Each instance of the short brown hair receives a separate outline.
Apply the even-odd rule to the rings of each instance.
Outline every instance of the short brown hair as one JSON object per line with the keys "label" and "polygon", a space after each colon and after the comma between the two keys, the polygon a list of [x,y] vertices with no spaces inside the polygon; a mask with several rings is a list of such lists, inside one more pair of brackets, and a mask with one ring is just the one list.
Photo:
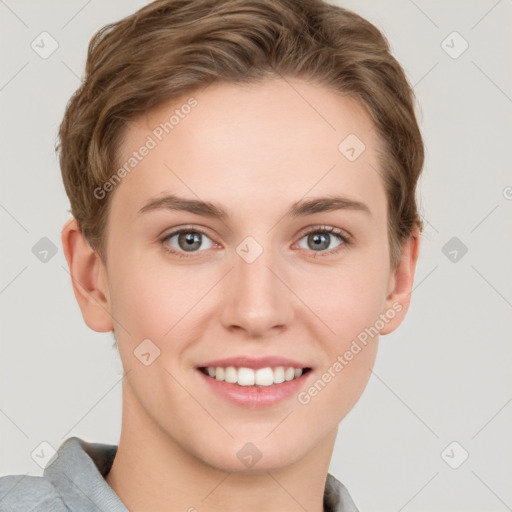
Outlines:
{"label": "short brown hair", "polygon": [[112,193],[105,199],[98,199],[93,191],[108,181],[116,168],[119,150],[126,122],[163,103],[216,81],[231,83],[253,82],[271,76],[304,78],[357,99],[369,112],[382,144],[380,164],[387,196],[391,264],[395,268],[399,261],[401,245],[415,227],[424,228],[416,205],[415,190],[424,162],[424,147],[414,110],[414,95],[401,66],[391,54],[388,40],[374,25],[355,13],[319,0],[156,0],[126,18],[101,28],[93,37],[89,45],[84,81],[69,101],[59,132],[60,164],[64,185],[71,204],[71,211],[88,243],[106,261],[105,231]]}

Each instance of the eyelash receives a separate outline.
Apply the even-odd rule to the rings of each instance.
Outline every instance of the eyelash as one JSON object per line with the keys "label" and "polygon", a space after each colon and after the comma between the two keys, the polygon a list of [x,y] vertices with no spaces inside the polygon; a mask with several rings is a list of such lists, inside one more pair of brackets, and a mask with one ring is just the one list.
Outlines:
{"label": "eyelash", "polygon": [[[302,233],[299,240],[312,233],[327,233],[337,236],[342,243],[333,249],[322,251],[312,251],[314,254],[313,258],[319,257],[323,257],[335,254],[352,244],[352,237],[344,231],[331,226],[316,226],[308,231]],[[170,247],[166,242],[174,236],[183,233],[199,233],[209,238],[208,234],[201,230],[195,227],[185,227],[170,233],[161,238],[160,241],[164,251],[181,258],[188,258],[193,257],[194,251],[188,255],[183,251],[178,251]]]}

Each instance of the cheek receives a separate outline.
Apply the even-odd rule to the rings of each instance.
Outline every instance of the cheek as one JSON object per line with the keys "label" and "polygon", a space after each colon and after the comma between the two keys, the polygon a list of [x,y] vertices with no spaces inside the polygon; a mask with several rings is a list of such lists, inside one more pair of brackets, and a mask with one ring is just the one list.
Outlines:
{"label": "cheek", "polygon": [[[111,304],[113,317],[126,328],[132,338],[132,344],[145,338],[159,339],[168,331],[175,322],[175,318],[179,313],[181,301],[178,296],[182,296],[183,284],[179,282],[179,272],[174,275],[164,275],[153,265],[149,265],[142,259],[125,252],[126,257],[117,259],[117,262],[113,262],[111,276]],[[122,336],[126,336],[126,330],[119,328],[119,332]]]}
{"label": "cheek", "polygon": [[369,380],[376,356],[378,345],[378,331],[375,326],[383,307],[385,285],[378,269],[366,272],[355,272],[351,267],[351,272],[325,283],[317,282],[316,297],[311,292],[310,301],[314,304],[311,309],[316,312],[324,324],[328,326],[329,330],[321,329],[328,334],[321,337],[321,347],[324,354],[313,389],[305,389],[305,396],[318,410],[322,410],[322,416],[327,424],[337,423],[350,411],[362,394]]}
{"label": "cheek", "polygon": [[[310,294],[310,300],[314,302],[314,309],[333,332],[327,337],[322,339],[325,352],[327,356],[319,373],[320,380],[328,381],[326,391],[317,402],[317,406],[322,407],[332,421],[338,421],[345,416],[357,401],[367,385],[376,356],[378,345],[378,331],[375,327],[384,307],[389,273],[386,259],[374,256],[383,252],[375,251],[373,255],[369,252],[365,255],[360,254],[357,263],[347,264],[345,268],[341,268],[336,277],[317,282],[315,292]],[[319,383],[318,388],[322,389],[323,384]]]}
{"label": "cheek", "polygon": [[111,277],[112,284],[111,303],[113,316],[116,322],[116,334],[125,369],[137,363],[133,355],[144,340],[149,339],[160,351],[160,355],[155,362],[156,367],[162,364],[175,369],[182,364],[182,355],[197,340],[205,337],[205,319],[212,311],[204,308],[209,304],[216,304],[215,293],[207,293],[218,278],[212,275],[212,271],[202,273],[185,267],[172,266],[159,259],[149,258],[144,263],[143,258],[126,258],[120,261]]}
{"label": "cheek", "polygon": [[362,260],[356,265],[347,265],[322,275],[317,273],[314,278],[309,279],[308,287],[304,289],[304,301],[330,329],[332,336],[338,345],[349,341],[360,333],[364,328],[374,324],[382,310],[385,300],[388,276],[386,264],[368,258],[367,262]]}

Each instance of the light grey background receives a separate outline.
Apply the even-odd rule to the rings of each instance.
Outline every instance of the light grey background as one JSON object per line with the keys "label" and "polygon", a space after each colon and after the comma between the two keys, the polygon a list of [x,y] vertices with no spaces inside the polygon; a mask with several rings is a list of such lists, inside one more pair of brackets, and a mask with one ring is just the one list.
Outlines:
{"label": "light grey background", "polygon": [[[404,323],[395,333],[382,337],[374,373],[363,396],[341,424],[330,471],[346,485],[361,511],[512,511],[512,445],[511,326],[512,290],[511,196],[512,74],[510,61],[512,1],[347,0],[339,3],[365,16],[385,32],[399,61],[403,64],[421,105],[420,121],[427,149],[426,164],[420,184],[421,208],[426,223],[411,308]],[[2,261],[0,280],[1,328],[0,474],[43,474],[30,455],[44,440],[56,448],[72,434],[88,440],[118,444],[121,415],[121,364],[112,348],[112,334],[97,334],[86,327],[74,298],[59,236],[69,208],[53,147],[66,103],[81,81],[88,41],[97,29],[138,9],[146,1],[73,1],[0,0],[1,195],[0,206]],[[51,56],[43,60],[30,46],[43,30],[48,32],[60,45]],[[57,254],[43,264],[31,250],[45,236],[57,246]],[[454,263],[442,250],[454,236],[469,250]],[[457,470],[449,467],[459,462],[464,449],[470,456]],[[452,32],[457,31],[470,47],[456,59],[465,42]]]}

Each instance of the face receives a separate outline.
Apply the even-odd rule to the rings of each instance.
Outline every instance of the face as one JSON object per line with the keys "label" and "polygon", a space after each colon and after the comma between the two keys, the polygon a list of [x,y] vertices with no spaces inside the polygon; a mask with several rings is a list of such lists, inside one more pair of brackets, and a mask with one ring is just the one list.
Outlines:
{"label": "face", "polygon": [[[107,266],[104,273],[109,307],[124,369],[124,405],[145,431],[155,433],[206,464],[228,471],[259,471],[277,469],[300,461],[329,439],[363,392],[376,356],[379,331],[386,330],[398,317],[399,305],[392,306],[388,297],[395,282],[390,268],[386,194],[378,171],[376,135],[369,117],[358,103],[310,82],[277,79],[250,85],[215,84],[150,112],[128,124],[118,161],[123,166],[137,150],[139,159],[113,191],[107,231]],[[209,208],[171,201],[168,196],[209,203]],[[262,458],[252,468],[242,460],[252,450]],[[342,198],[329,207],[318,198]],[[162,126],[175,113],[171,129]]]}

